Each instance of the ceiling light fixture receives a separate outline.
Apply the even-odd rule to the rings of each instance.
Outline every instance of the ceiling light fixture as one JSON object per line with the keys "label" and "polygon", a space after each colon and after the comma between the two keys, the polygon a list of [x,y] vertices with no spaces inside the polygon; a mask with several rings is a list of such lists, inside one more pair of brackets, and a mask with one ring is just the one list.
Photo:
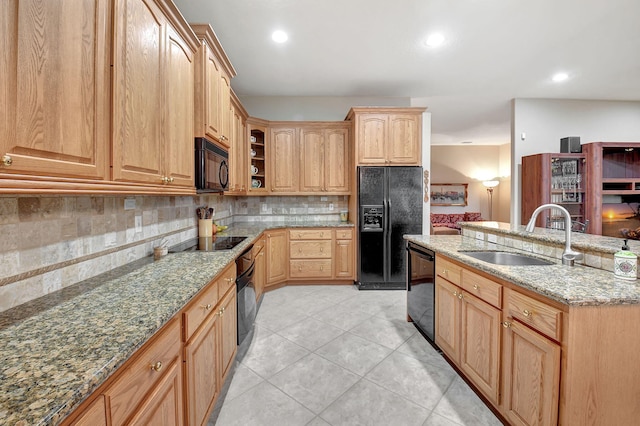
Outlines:
{"label": "ceiling light fixture", "polygon": [[461,144],[471,144],[474,142],[470,141],[462,141]]}
{"label": "ceiling light fixture", "polygon": [[287,41],[288,39],[288,35],[283,31],[279,30],[272,32],[272,40],[275,42],[279,43],[283,43]]}
{"label": "ceiling light fixture", "polygon": [[445,39],[443,34],[439,33],[434,33],[430,35],[429,35],[425,41],[425,44],[429,47],[438,47],[443,44]]}
{"label": "ceiling light fixture", "polygon": [[568,74],[563,72],[560,72],[553,75],[552,80],[555,82],[562,82],[568,79],[569,78]]}

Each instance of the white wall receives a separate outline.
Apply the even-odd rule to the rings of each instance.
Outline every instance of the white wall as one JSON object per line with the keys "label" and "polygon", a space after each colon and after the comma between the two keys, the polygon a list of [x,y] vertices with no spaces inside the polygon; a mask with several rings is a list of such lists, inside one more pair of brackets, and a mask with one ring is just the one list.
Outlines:
{"label": "white wall", "polygon": [[501,159],[505,157],[504,151],[509,151],[509,143],[501,146],[493,145],[475,146],[471,145],[457,146],[436,145],[431,147],[431,183],[468,183],[468,206],[431,206],[431,213],[448,213],[481,212],[484,219],[489,219],[489,199],[487,191],[482,182],[497,177],[500,183],[493,193],[493,203],[492,220],[501,220],[505,217],[509,218],[509,205],[501,201],[503,186],[509,187],[509,180],[508,171],[505,177],[502,172]]}
{"label": "white wall", "polygon": [[251,97],[238,96],[250,116],[275,121],[340,121],[344,120],[350,108],[356,106],[410,106],[410,99],[405,97]]}
{"label": "white wall", "polygon": [[520,197],[521,157],[528,155],[549,152],[560,152],[560,138],[570,136],[579,136],[582,143],[605,141],[640,142],[640,102],[624,101],[564,100],[552,99],[513,99],[512,104],[512,117],[511,212],[511,224],[519,224],[521,201]]}

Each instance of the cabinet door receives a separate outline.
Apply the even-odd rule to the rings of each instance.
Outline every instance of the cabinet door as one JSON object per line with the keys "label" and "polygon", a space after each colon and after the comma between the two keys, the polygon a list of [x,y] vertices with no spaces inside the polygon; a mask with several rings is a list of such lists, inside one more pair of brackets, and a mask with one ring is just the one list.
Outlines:
{"label": "cabinet door", "polygon": [[265,250],[261,249],[255,258],[255,264],[254,281],[256,296],[256,300],[259,300],[264,290],[266,278],[266,265]]}
{"label": "cabinet door", "polygon": [[349,182],[349,178],[351,170],[349,158],[349,133],[348,129],[340,128],[342,129],[327,129],[325,133],[324,144],[324,162],[325,172],[324,170],[325,182],[324,189],[329,192],[343,192],[348,193],[350,189]]}
{"label": "cabinet door", "polygon": [[108,177],[109,118],[110,106],[110,30],[108,26],[111,2],[98,0],[43,1],[39,0],[3,0],[0,5],[0,119],[0,157],[6,155],[12,160],[10,165],[0,164],[0,173],[104,179]]}
{"label": "cabinet door", "polygon": [[205,424],[212,405],[220,389],[218,342],[220,320],[219,322],[217,312],[209,316],[205,324],[189,341],[185,346],[186,396],[188,403],[188,424]]}
{"label": "cabinet door", "polygon": [[224,380],[233,362],[237,348],[237,316],[236,293],[235,285],[227,293],[220,305],[220,364],[220,372],[221,382]]}
{"label": "cabinet door", "polygon": [[325,181],[326,173],[324,157],[324,138],[322,129],[304,129],[300,129],[300,191],[305,192],[319,192],[325,190]]}
{"label": "cabinet door", "polygon": [[435,322],[435,342],[454,362],[458,363],[460,354],[460,301],[458,298],[461,289],[438,276],[436,277],[435,288],[436,306],[435,310],[436,314]]}
{"label": "cabinet door", "polygon": [[163,175],[165,135],[162,128],[164,109],[158,106],[164,105],[165,81],[164,57],[166,34],[166,19],[153,0],[117,0],[115,6],[115,26],[113,80],[113,179],[117,181],[129,181],[161,184]]}
{"label": "cabinet door", "polygon": [[171,26],[167,26],[168,37],[167,62],[167,78],[168,90],[166,115],[168,123],[168,138],[165,145],[166,158],[167,162],[165,175],[173,180],[170,186],[179,186],[194,187],[194,181],[194,69],[195,65],[194,61],[195,57],[194,53],[175,30]]}
{"label": "cabinet door", "polygon": [[246,153],[246,137],[245,139],[246,126],[241,115],[238,112],[236,108],[232,105],[231,109],[232,121],[232,129],[229,153],[229,170],[230,168],[229,194],[244,194],[247,188]]}
{"label": "cabinet door", "polygon": [[228,148],[230,147],[231,129],[231,91],[230,78],[223,72],[221,73],[219,98],[220,112],[220,129],[221,127],[219,142],[221,144]]}
{"label": "cabinet door", "polygon": [[169,367],[162,380],[143,403],[134,416],[128,423],[132,425],[176,426],[183,424],[183,416],[182,405],[183,407],[181,376],[181,363],[173,362]]}
{"label": "cabinet door", "polygon": [[267,231],[266,247],[266,253],[267,257],[266,262],[266,270],[267,276],[266,281],[267,285],[275,284],[283,281],[287,279],[288,260],[287,239],[287,234],[286,230]]}
{"label": "cabinet door", "polygon": [[221,69],[219,65],[212,49],[206,45],[205,91],[205,98],[204,102],[205,114],[205,135],[217,140],[220,138],[221,126],[221,104],[220,99],[222,75]]}
{"label": "cabinet door", "polygon": [[335,277],[342,279],[354,279],[354,245],[353,240],[349,240],[337,239],[335,243],[334,261],[335,269]]}
{"label": "cabinet door", "polygon": [[497,405],[499,401],[499,380],[501,329],[501,311],[470,294],[465,292],[462,299],[461,312],[461,337],[460,368],[489,399]]}
{"label": "cabinet door", "polygon": [[75,420],[70,424],[73,426],[107,426],[106,412],[106,408],[104,398],[101,394],[88,408],[84,410],[82,414]]}
{"label": "cabinet door", "polygon": [[294,192],[298,191],[298,171],[299,159],[297,155],[297,144],[296,129],[288,128],[282,129],[272,129],[271,134],[270,143],[268,147],[269,151],[270,171],[270,185],[269,190],[272,192]]}
{"label": "cabinet door", "polygon": [[396,165],[419,165],[421,162],[421,141],[421,115],[390,114],[389,119],[389,139],[387,145],[387,159],[389,163]]}
{"label": "cabinet door", "polygon": [[509,327],[504,328],[502,373],[503,379],[503,410],[508,420],[514,425],[556,425],[558,418],[558,405],[560,358],[561,350],[559,345],[516,321],[510,319],[504,323]]}
{"label": "cabinet door", "polygon": [[359,119],[357,141],[358,165],[377,165],[386,163],[386,145],[389,133],[388,128],[388,118],[386,114],[363,114]]}

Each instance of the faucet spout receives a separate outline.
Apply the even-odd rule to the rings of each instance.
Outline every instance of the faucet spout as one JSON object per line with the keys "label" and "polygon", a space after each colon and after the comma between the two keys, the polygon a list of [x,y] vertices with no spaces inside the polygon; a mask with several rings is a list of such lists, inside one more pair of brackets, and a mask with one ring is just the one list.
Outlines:
{"label": "faucet spout", "polygon": [[544,204],[535,209],[528,224],[526,225],[525,232],[533,232],[535,227],[536,220],[540,212],[547,209],[556,209],[563,214],[565,223],[565,249],[562,256],[562,263],[566,265],[573,265],[573,260],[580,260],[583,258],[583,254],[575,251],[571,248],[571,235],[572,223],[570,213],[562,206],[555,204]]}

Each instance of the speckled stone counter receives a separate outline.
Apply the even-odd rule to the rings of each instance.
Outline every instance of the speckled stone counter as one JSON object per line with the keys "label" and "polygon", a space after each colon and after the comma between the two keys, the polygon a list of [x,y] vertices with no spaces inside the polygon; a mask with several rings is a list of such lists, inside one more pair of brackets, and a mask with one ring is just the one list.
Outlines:
{"label": "speckled stone counter", "polygon": [[156,261],[149,257],[122,268],[96,277],[0,314],[0,425],[39,425],[58,424],[103,382],[221,271],[228,265],[265,230],[286,227],[319,227],[354,226],[350,223],[302,221],[297,220],[290,222],[243,224],[231,227],[219,236],[244,236],[249,237],[233,249],[207,252],[172,253]]}
{"label": "speckled stone counter", "polygon": [[[549,298],[570,306],[612,304],[640,304],[640,281],[628,281],[617,278],[610,271],[583,266],[564,266],[556,257],[546,257],[481,239],[463,236],[407,235],[405,239],[478,269],[543,295]],[[472,251],[485,250],[518,252],[531,256],[538,256],[555,262],[555,264],[542,266],[507,266],[493,264],[475,259],[459,251]]]}

